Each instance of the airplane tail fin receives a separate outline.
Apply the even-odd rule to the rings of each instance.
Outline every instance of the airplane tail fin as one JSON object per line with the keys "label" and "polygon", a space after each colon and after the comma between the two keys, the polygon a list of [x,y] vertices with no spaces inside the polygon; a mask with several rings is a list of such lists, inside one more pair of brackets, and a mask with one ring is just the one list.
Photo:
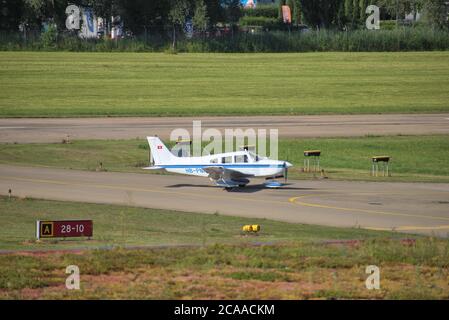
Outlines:
{"label": "airplane tail fin", "polygon": [[171,163],[174,159],[175,157],[170,151],[158,137],[147,137],[148,142],[151,150],[151,154],[154,160],[154,165],[157,166],[161,164],[166,164]]}

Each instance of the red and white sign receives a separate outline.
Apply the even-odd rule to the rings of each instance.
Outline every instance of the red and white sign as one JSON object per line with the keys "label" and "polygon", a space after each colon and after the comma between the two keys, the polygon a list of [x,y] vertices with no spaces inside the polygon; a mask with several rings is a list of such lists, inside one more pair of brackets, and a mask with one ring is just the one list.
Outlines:
{"label": "red and white sign", "polygon": [[42,221],[38,220],[36,225],[37,229],[36,236],[37,234],[37,239],[44,238],[54,238],[77,237],[93,237],[93,220],[82,220],[48,221]]}

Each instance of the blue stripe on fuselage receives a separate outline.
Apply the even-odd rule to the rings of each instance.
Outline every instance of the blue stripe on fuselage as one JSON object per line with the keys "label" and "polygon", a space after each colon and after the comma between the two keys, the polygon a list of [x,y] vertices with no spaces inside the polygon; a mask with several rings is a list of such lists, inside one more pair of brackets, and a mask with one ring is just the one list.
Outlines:
{"label": "blue stripe on fuselage", "polygon": [[216,164],[210,163],[212,164],[205,164],[197,165],[193,164],[173,165],[158,165],[158,167],[165,168],[195,168],[214,167],[235,168],[282,168],[285,166],[282,164]]}

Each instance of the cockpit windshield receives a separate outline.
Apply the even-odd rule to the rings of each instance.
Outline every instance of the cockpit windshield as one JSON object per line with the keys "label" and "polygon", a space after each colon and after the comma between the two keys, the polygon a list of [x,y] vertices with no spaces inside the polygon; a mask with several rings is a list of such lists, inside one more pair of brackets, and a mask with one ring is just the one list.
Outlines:
{"label": "cockpit windshield", "polygon": [[248,151],[249,157],[253,160],[251,161],[255,162],[259,161],[259,156],[256,154],[250,151]]}

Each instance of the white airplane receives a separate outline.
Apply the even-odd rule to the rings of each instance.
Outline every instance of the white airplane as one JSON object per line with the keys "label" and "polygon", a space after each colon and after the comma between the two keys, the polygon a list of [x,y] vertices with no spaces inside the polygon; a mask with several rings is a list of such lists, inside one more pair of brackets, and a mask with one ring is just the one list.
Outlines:
{"label": "white airplane", "polygon": [[[147,137],[154,162],[154,166],[142,168],[148,170],[166,169],[166,171],[181,174],[205,177],[209,177],[217,186],[223,187],[227,190],[237,187],[245,187],[249,182],[248,178],[257,177],[265,177],[268,179],[273,179],[283,177],[287,180],[288,168],[292,166],[290,162],[274,160],[259,156],[248,150],[217,154],[199,157],[178,157],[173,154],[169,150],[158,137]],[[278,181],[270,180],[265,186],[275,188],[282,186]]]}

